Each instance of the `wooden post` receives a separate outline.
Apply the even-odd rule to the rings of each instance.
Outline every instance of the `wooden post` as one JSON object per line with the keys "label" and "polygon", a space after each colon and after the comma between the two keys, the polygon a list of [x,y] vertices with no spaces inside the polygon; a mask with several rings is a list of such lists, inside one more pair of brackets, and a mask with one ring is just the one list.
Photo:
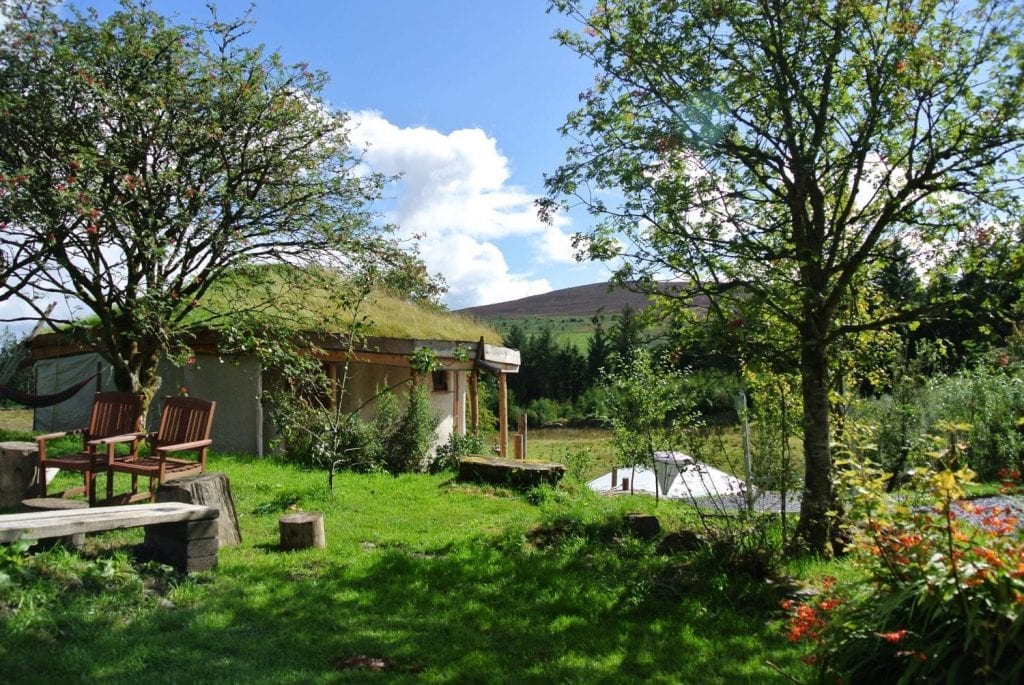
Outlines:
{"label": "wooden post", "polygon": [[323,512],[299,512],[279,517],[280,546],[282,550],[292,550],[310,548],[322,548],[326,546]]}
{"label": "wooden post", "polygon": [[499,456],[503,458],[507,458],[508,452],[508,419],[507,396],[507,379],[504,371],[497,371],[498,389],[499,419]]}
{"label": "wooden post", "polygon": [[479,412],[478,391],[479,371],[475,366],[470,373],[469,382],[470,409],[471,415],[470,427],[475,435],[479,430]]}
{"label": "wooden post", "polygon": [[518,418],[518,434],[521,435],[521,439],[522,459],[527,459],[528,455],[528,418],[526,414],[520,414]]}
{"label": "wooden post", "polygon": [[463,387],[463,375],[461,371],[452,371],[451,375],[453,387],[452,388],[452,401],[453,429],[455,434],[461,436],[465,435],[465,416],[464,405],[461,400],[464,396]]}
{"label": "wooden post", "polygon": [[513,437],[514,458],[517,460],[524,460],[523,441],[523,437],[522,433],[517,432]]}

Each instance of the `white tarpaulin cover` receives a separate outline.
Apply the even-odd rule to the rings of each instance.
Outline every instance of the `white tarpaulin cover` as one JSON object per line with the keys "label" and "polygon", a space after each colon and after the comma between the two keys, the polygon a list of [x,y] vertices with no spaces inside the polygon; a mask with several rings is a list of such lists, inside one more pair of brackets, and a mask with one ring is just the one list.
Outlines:
{"label": "white tarpaulin cover", "polygon": [[694,460],[681,452],[656,452],[654,456],[655,469],[645,466],[630,467],[626,466],[616,469],[615,484],[610,472],[588,483],[591,489],[600,492],[622,491],[622,478],[631,479],[631,486],[625,490],[654,494],[657,488],[665,498],[694,498],[733,495],[741,495],[744,491],[744,483],[728,473]]}

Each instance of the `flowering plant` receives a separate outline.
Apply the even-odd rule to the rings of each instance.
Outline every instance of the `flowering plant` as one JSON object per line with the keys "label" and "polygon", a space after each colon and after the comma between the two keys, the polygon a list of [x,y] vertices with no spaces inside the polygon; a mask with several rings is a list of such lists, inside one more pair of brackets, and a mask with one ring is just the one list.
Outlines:
{"label": "flowering plant", "polygon": [[912,475],[918,498],[899,498],[885,492],[886,474],[869,463],[854,460],[844,463],[841,485],[847,495],[855,563],[864,571],[860,578],[841,587],[829,584],[820,596],[803,604],[787,604],[789,638],[813,646],[806,660],[814,665],[820,682],[1020,682],[1024,676],[1024,542],[1014,511],[1004,506],[980,507],[963,500],[962,484],[974,476],[968,469],[953,470],[951,462],[936,471],[920,470]]}

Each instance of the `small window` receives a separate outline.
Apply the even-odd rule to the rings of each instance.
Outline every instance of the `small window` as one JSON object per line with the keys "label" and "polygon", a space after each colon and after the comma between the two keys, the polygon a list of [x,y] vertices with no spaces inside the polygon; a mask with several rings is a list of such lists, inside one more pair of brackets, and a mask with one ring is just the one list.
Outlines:
{"label": "small window", "polygon": [[444,370],[436,370],[432,372],[432,383],[434,392],[447,392],[449,388],[448,383],[448,372]]}

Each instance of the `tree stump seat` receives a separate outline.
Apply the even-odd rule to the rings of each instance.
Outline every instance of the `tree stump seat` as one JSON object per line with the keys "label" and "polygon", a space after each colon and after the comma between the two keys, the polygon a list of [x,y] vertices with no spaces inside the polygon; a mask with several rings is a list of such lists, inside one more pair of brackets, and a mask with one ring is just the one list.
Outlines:
{"label": "tree stump seat", "polygon": [[297,512],[282,516],[279,520],[280,546],[285,551],[312,548],[324,548],[326,544],[323,512]]}
{"label": "tree stump seat", "polygon": [[36,477],[38,458],[37,446],[35,442],[15,441],[0,442],[0,508],[6,508],[17,507],[22,500],[34,494],[37,486]]}

